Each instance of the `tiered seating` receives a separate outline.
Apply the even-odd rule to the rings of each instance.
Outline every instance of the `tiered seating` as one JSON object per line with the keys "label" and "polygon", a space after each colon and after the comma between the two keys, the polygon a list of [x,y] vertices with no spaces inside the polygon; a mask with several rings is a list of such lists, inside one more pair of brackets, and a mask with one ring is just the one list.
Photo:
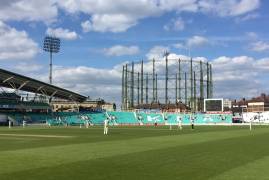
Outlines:
{"label": "tiered seating", "polygon": [[106,117],[107,116],[103,113],[86,113],[86,115],[90,117],[90,121],[94,124],[97,125],[95,124],[99,125],[103,124],[103,122]]}
{"label": "tiered seating", "polygon": [[[86,112],[82,113],[72,112],[67,112],[45,113],[31,113],[33,112],[21,113],[16,112],[12,113],[7,113],[7,115],[15,121],[21,124],[24,119],[29,123],[48,123],[52,125],[62,125],[66,124],[71,125],[77,125],[84,124],[88,119],[90,124],[98,125],[102,125],[104,120],[109,116],[114,116],[115,120],[114,124],[125,125],[138,125],[139,123],[138,117],[142,117],[141,121],[143,125],[148,125],[153,124],[156,122],[159,124],[177,124],[178,115],[180,116],[184,124],[190,124],[191,117],[193,117],[196,124],[213,124],[228,123],[232,123],[232,114],[188,114],[166,113],[144,113],[124,112],[109,112],[105,113],[99,112]],[[265,121],[269,121],[269,114],[263,113],[260,118]],[[254,115],[250,114],[244,116],[246,120],[250,119]],[[164,120],[167,118],[167,121]]]}
{"label": "tiered seating", "polygon": [[132,112],[108,112],[109,117],[110,116],[112,115],[116,117],[116,122],[119,124],[127,124],[125,125],[132,124],[138,124],[138,120],[136,118],[134,113]]}
{"label": "tiered seating", "polygon": [[11,108],[21,108],[25,109],[29,108],[34,109],[49,109],[50,107],[48,103],[38,102],[27,101],[23,101],[9,100],[1,99],[0,104],[1,105],[7,105]]}
{"label": "tiered seating", "polygon": [[[177,124],[178,122],[177,120],[179,116],[181,117],[183,125],[184,124],[190,124],[191,117],[192,118],[194,118],[195,123],[198,124],[205,124],[216,123],[214,124],[221,123],[232,123],[232,115],[230,114],[182,114],[174,113],[154,114],[150,114],[140,113],[139,116],[140,114],[143,118],[143,122],[146,123],[154,123],[153,118],[155,117],[159,117],[155,119],[157,119],[157,123]],[[167,121],[165,122],[164,118],[167,118]],[[151,118],[151,121],[147,121],[150,120]],[[150,115],[150,119],[149,117]]]}
{"label": "tiered seating", "polygon": [[228,123],[232,123],[232,114],[197,114],[195,115],[196,119],[195,117],[195,122],[199,124],[213,124],[211,123],[215,124]]}
{"label": "tiered seating", "polygon": [[80,113],[74,112],[56,112],[58,113],[54,113],[53,116],[56,122],[58,122],[58,124],[73,125],[77,125],[84,124],[85,122],[82,118]]}
{"label": "tiered seating", "polygon": [[171,114],[166,114],[164,115],[168,118],[167,123],[170,124],[177,124],[178,122],[178,118],[180,117],[182,121],[183,124],[189,124],[190,122],[190,114],[183,114],[173,113],[169,113]]}
{"label": "tiered seating", "polygon": [[146,125],[149,124],[154,124],[156,122],[159,124],[164,124],[163,114],[162,116],[162,114],[152,113],[137,113],[137,116],[141,116],[142,118],[142,123]]}

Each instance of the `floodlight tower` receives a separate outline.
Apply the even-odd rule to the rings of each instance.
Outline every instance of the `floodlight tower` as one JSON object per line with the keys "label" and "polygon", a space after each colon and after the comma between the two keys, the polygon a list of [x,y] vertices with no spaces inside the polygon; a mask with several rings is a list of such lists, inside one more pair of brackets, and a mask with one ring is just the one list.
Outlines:
{"label": "floodlight tower", "polygon": [[44,39],[43,50],[50,53],[50,61],[49,65],[50,69],[49,76],[49,83],[52,84],[52,53],[58,53],[60,49],[60,39],[56,37],[48,36],[47,35]]}
{"label": "floodlight tower", "polygon": [[165,62],[166,66],[165,73],[165,103],[167,106],[168,102],[168,56],[171,54],[167,51],[165,51],[163,57],[165,57]]}

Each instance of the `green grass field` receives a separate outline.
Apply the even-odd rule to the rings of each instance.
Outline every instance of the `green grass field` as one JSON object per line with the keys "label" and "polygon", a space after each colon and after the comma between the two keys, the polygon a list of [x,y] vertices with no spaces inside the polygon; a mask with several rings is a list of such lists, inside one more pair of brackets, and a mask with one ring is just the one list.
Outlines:
{"label": "green grass field", "polygon": [[193,131],[188,127],[184,127],[183,131],[177,131],[176,128],[170,131],[168,127],[115,127],[109,129],[109,135],[104,136],[102,127],[92,127],[88,129],[80,129],[76,127],[63,128],[63,127],[46,128],[38,127],[17,128],[9,129],[5,127],[0,127],[0,179],[32,179],[36,180],[49,179],[62,179],[66,180],[70,179],[107,179],[111,180],[130,179],[143,179],[147,180],[156,179],[241,179],[269,179],[269,127],[263,126],[258,127],[257,125],[251,133],[247,126],[241,127],[199,126]]}

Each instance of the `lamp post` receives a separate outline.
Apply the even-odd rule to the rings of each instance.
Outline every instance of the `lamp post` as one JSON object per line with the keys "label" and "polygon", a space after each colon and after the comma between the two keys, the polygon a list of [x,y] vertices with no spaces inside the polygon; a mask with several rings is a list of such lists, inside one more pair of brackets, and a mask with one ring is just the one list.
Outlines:
{"label": "lamp post", "polygon": [[43,50],[50,53],[50,61],[49,65],[50,69],[49,76],[49,83],[52,84],[52,53],[58,53],[60,49],[60,39],[56,37],[48,36],[47,35],[44,39]]}

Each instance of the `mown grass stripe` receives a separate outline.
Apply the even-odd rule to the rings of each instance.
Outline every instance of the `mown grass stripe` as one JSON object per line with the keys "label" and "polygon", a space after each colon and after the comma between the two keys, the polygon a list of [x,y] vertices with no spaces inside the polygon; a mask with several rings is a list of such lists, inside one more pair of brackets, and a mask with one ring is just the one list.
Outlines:
{"label": "mown grass stripe", "polygon": [[13,137],[11,136],[18,137],[31,137],[46,138],[72,138],[75,136],[70,136],[54,135],[48,135],[32,134],[0,134],[0,136],[8,136]]}
{"label": "mown grass stripe", "polygon": [[[154,149],[146,151],[129,153],[130,154],[122,154],[95,159],[83,160],[75,162],[70,162],[59,165],[41,168],[19,171],[0,175],[0,177],[11,177],[6,179],[12,179],[12,177],[23,177],[19,179],[34,179],[37,177],[41,177],[41,179],[126,179],[130,180],[143,179],[149,180],[166,179],[215,179],[217,175],[222,176],[223,173],[235,170],[240,167],[249,164],[248,169],[241,169],[240,173],[230,175],[234,179],[248,179],[253,176],[239,176],[250,169],[249,168],[254,168],[257,166],[252,166],[257,159],[261,159],[269,155],[268,154],[269,146],[265,146],[264,150],[254,149],[249,146],[249,142],[253,142],[253,146],[261,146],[267,138],[267,136],[263,134],[255,134],[255,136],[244,136],[227,139],[219,139],[212,141],[208,141],[200,143],[185,145],[179,145],[171,147],[167,147],[162,149]],[[254,176],[257,179],[263,179],[264,174],[258,173]],[[233,148],[241,146],[241,149],[237,149],[238,154],[236,154]],[[262,167],[267,167],[267,163],[262,163]],[[223,179],[231,179],[228,175]],[[260,172],[256,168],[256,172]]]}
{"label": "mown grass stripe", "polygon": [[[251,134],[245,130],[233,130],[228,133],[225,131],[202,133],[187,134],[181,135],[148,137],[144,138],[130,139],[115,141],[88,143],[65,145],[50,147],[27,149],[7,151],[2,151],[0,155],[0,167],[4,167],[6,168],[0,169],[0,173],[6,173],[25,170],[33,168],[37,168],[61,165],[62,164],[94,159],[101,158],[105,158],[114,156],[159,149],[163,149],[171,147],[182,146],[206,142],[232,138],[236,138],[244,136],[248,136]],[[267,133],[268,132],[262,129],[255,134]],[[107,138],[111,138],[108,135]]]}

